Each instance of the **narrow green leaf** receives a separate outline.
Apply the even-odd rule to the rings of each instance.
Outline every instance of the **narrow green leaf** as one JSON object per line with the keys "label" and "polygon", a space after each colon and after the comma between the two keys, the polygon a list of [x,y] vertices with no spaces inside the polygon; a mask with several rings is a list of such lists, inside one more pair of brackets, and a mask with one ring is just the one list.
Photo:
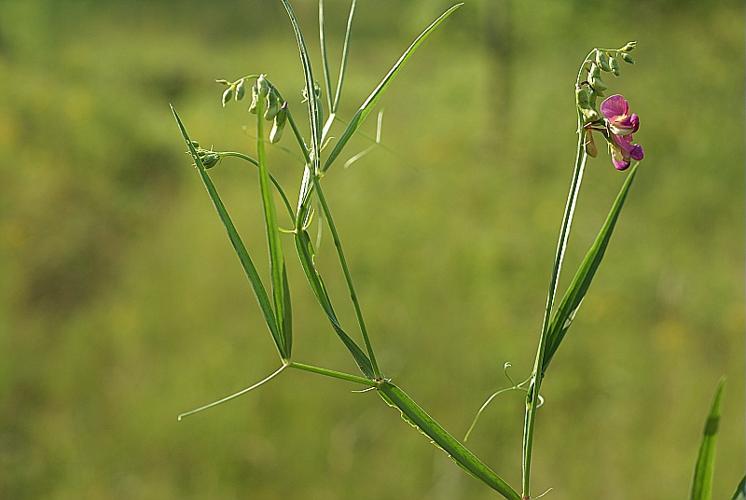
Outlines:
{"label": "narrow green leaf", "polygon": [[711,500],[713,480],[715,453],[720,416],[721,401],[725,382],[723,377],[718,384],[709,414],[705,424],[702,441],[700,447],[695,468],[690,500]]}
{"label": "narrow green leaf", "polygon": [[280,356],[285,360],[286,354],[283,350],[283,339],[280,334],[268,296],[253,262],[230,217],[215,187],[199,157],[180,118],[172,105],[171,109],[178,126],[196,165],[202,181],[213,203],[249,281],[251,285]]}
{"label": "narrow green leaf", "polygon": [[336,226],[319,180],[314,177],[314,185],[321,207],[320,219],[319,226],[321,226],[323,218],[325,218],[331,233],[345,279],[361,333],[374,374],[377,378],[381,378],[381,375],[368,333],[353,281]]}
{"label": "narrow green leaf", "polygon": [[282,332],[289,358],[292,353],[293,337],[292,305],[288,279],[286,269],[286,268],[283,264],[282,273],[283,297],[284,302],[282,322],[283,328]]}
{"label": "narrow green leaf", "polygon": [[313,247],[307,231],[300,229],[296,231],[296,249],[303,269],[309,283],[317,299],[328,318],[333,328],[340,339],[348,349],[362,373],[371,379],[375,377],[374,371],[370,360],[354,340],[344,331],[339,322],[333,307],[322,278],[315,265]]}
{"label": "narrow green leaf", "polygon": [[391,382],[385,381],[378,387],[379,393],[388,405],[397,409],[401,412],[402,418],[431,439],[433,443],[444,451],[458,464],[469,473],[486,484],[499,493],[505,498],[511,500],[522,500],[517,492],[467,448],[449,433],[409,396],[402,390]]}
{"label": "narrow green leaf", "polygon": [[325,91],[329,113],[333,112],[332,92],[332,88],[326,43],[325,30],[324,0],[319,0],[318,4],[319,12],[319,30],[320,48],[322,61],[322,65],[325,85]]}
{"label": "narrow green leaf", "polygon": [[[288,0],[281,0],[289,17],[295,35],[304,74],[307,94],[308,98],[309,121],[311,130],[312,141],[311,148],[311,157],[316,167],[319,161],[318,156],[320,141],[321,117],[318,101],[314,90],[315,82],[311,64],[304,38],[296,17],[291,5]],[[317,168],[312,170],[316,172]]]}
{"label": "narrow green leaf", "polygon": [[264,139],[264,99],[259,99],[257,105],[257,153],[260,189],[264,214],[270,260],[270,272],[275,316],[279,322],[279,328],[282,340],[282,347],[283,359],[289,359],[291,355],[292,341],[292,317],[288,285],[283,254],[268,168],[266,164],[266,155]]}
{"label": "narrow green leaf", "polygon": [[593,244],[583,260],[560,304],[554,315],[548,331],[547,342],[543,360],[542,373],[544,373],[568,330],[585,296],[597,270],[603,260],[604,254],[629,191],[638,169],[636,164],[630,171],[615,200],[608,215]]}
{"label": "narrow green leaf", "polygon": [[350,121],[350,123],[339,138],[326,160],[322,170],[325,171],[329,168],[334,160],[338,157],[342,150],[353,135],[362,124],[380,99],[387,88],[402,68],[404,64],[424,42],[435,29],[452,14],[464,4],[460,3],[451,7],[447,10],[427,27],[412,43],[397,61],[377,86],[363,103]]}
{"label": "narrow green leaf", "polygon": [[746,476],[744,476],[744,477],[739,484],[731,500],[746,500]]}
{"label": "narrow green leaf", "polygon": [[337,85],[331,112],[336,113],[339,105],[348,61],[349,47],[352,23],[356,6],[356,0],[352,0],[349,13],[346,29],[343,47],[339,73]]}

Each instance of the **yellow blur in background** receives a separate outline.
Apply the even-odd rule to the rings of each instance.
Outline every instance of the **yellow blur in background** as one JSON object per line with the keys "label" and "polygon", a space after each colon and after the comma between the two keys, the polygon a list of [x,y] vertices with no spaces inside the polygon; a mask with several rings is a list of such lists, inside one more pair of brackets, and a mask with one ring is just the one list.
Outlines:
{"label": "yellow blur in background", "polygon": [[[715,480],[715,499],[729,496],[744,470],[744,289],[743,6],[737,2],[534,2],[470,0],[418,52],[383,99],[383,145],[346,170],[340,161],[324,179],[382,368],[456,435],[461,436],[487,394],[506,384],[501,365],[510,360],[516,381],[530,373],[575,146],[573,82],[582,57],[594,46],[614,47],[638,39],[634,66],[625,65],[621,78],[607,77],[611,91],[623,93],[642,120],[636,139],[647,153],[599,273],[542,389],[547,402],[538,415],[533,490],[554,499],[680,499],[688,494],[701,431],[717,379],[728,375]],[[0,12],[0,497],[10,499],[281,499],[488,499],[494,493],[467,476],[372,394],[353,394],[347,384],[292,371],[240,400],[177,423],[175,415],[255,382],[277,366],[276,353],[243,273],[185,150],[167,105],[173,103],[201,145],[254,153],[254,124],[244,105],[220,107],[221,88],[212,80],[266,72],[300,115],[303,80],[293,36],[278,0],[113,2],[2,0]],[[442,0],[359,1],[341,114],[347,120],[416,34],[449,5]],[[355,368],[316,304],[295,261],[288,238],[297,359],[347,371]],[[469,442],[474,451],[514,485],[520,479],[521,393],[503,395],[486,413]],[[590,244],[623,179],[603,152],[588,165],[561,288]],[[210,171],[256,260],[266,272],[266,247],[256,173],[228,158]],[[318,260],[344,324],[354,331],[354,319],[328,233],[324,235]],[[270,168],[294,194],[302,169],[287,132],[280,146],[270,147]],[[349,2],[327,0],[328,38],[336,69]],[[295,0],[319,79],[316,2]],[[349,156],[371,144],[359,136],[346,149]],[[374,118],[364,132],[375,136]]]}

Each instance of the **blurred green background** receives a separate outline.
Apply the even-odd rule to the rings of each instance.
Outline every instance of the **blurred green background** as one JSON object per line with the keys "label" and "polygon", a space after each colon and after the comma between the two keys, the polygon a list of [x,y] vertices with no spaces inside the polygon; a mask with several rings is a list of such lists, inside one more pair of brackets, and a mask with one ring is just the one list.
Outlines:
{"label": "blurred green background", "polygon": [[[381,364],[392,377],[455,434],[461,435],[488,393],[505,384],[501,364],[510,360],[516,380],[530,373],[555,241],[572,166],[575,142],[572,82],[583,55],[594,45],[615,47],[637,38],[636,63],[611,82],[642,118],[638,138],[647,154],[604,263],[543,388],[548,404],[539,412],[534,491],[554,487],[547,499],[679,499],[687,496],[703,422],[718,377],[728,375],[714,497],[728,496],[744,471],[744,35],[742,2],[535,2],[470,0],[415,57],[384,98],[384,145],[347,170],[334,166],[325,180]],[[249,396],[177,424],[176,414],[241,388],[277,367],[276,355],[242,272],[181,142],[167,104],[174,103],[193,135],[205,145],[254,152],[253,124],[243,105],[221,109],[216,79],[266,71],[300,113],[301,72],[292,34],[278,1],[0,1],[0,351],[0,497],[10,499],[138,498],[495,499],[490,489],[469,478],[372,394],[353,394],[347,384],[291,371]],[[443,0],[360,0],[341,115],[348,118],[414,36],[449,4]],[[521,395],[507,394],[488,410],[472,438],[473,449],[514,485],[520,478]],[[294,260],[291,266],[298,360],[351,371],[353,365],[321,315]],[[587,170],[566,268],[570,274],[592,240],[622,180],[603,151]],[[212,173],[258,262],[267,262],[255,171],[227,159]],[[355,328],[330,239],[323,241],[319,261],[346,326]],[[300,174],[296,154],[273,147],[270,166],[294,194]],[[349,3],[327,0],[330,48],[336,62]],[[313,49],[319,79],[315,1],[296,0],[296,9]],[[349,156],[369,145],[360,137],[346,150]]]}

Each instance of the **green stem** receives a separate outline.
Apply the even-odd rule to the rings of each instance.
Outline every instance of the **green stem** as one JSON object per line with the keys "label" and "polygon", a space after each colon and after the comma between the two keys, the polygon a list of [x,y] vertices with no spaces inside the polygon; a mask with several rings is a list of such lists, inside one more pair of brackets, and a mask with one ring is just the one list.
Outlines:
{"label": "green stem", "polygon": [[288,108],[287,118],[296,139],[299,145],[305,160],[309,165],[311,162],[309,151],[306,145],[294,119],[292,114]]}
{"label": "green stem", "polygon": [[509,500],[521,500],[519,494],[471,451],[467,448],[448,432],[408,395],[398,387],[389,381],[383,381],[378,387],[378,391],[389,406],[396,407],[401,413],[403,418],[426,435],[439,447],[444,451],[463,468],[472,475],[486,484]]}
{"label": "green stem", "polygon": [[584,151],[583,144],[582,117],[578,112],[578,143],[575,164],[570,188],[561,226],[547,297],[542,329],[526,401],[522,447],[522,498],[526,500],[530,499],[530,481],[532,454],[536,413],[542,379],[542,371],[543,359],[547,341],[547,336],[550,319],[566,247],[570,232],[576,202],[583,176],[585,163],[587,156]]}
{"label": "green stem", "polygon": [[293,362],[289,362],[288,367],[322,375],[325,376],[338,379],[352,382],[372,387],[376,386],[377,382],[366,378],[334,370],[329,369],[292,361]]}
{"label": "green stem", "polygon": [[337,252],[340,264],[343,271],[350,296],[354,306],[356,316],[371,364],[375,375],[378,379],[382,378],[370,340],[357,295],[338,232],[319,180],[317,176],[313,175],[312,180],[325,217],[329,226]]}

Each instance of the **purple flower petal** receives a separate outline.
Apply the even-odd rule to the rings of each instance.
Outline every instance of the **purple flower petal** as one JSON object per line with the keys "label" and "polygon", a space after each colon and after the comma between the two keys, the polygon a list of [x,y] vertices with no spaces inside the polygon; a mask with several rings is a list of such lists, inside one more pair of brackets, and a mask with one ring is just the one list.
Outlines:
{"label": "purple flower petal", "polygon": [[631,123],[633,133],[638,131],[639,129],[639,117],[636,113],[632,113],[632,114],[629,119],[630,125]]}
{"label": "purple flower petal", "polygon": [[630,157],[635,160],[638,161],[642,160],[644,156],[644,151],[641,145],[637,144],[634,144],[629,153]]}
{"label": "purple flower petal", "polygon": [[613,162],[615,168],[620,171],[626,170],[630,166],[630,162],[629,161],[612,157],[612,164]]}
{"label": "purple flower petal", "polygon": [[609,120],[613,120],[619,116],[626,115],[629,110],[629,105],[626,99],[622,95],[616,94],[607,98],[601,103],[600,108],[601,113]]}
{"label": "purple flower petal", "polygon": [[629,157],[630,153],[633,148],[631,135],[612,135],[612,138],[615,144],[618,148],[620,153],[625,157]]}

